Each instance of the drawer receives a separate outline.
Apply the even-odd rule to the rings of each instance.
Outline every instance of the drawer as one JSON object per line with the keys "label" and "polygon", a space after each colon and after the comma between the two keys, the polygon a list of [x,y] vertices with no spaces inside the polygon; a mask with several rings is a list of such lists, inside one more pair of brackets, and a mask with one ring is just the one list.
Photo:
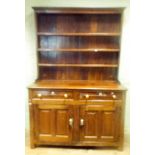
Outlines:
{"label": "drawer", "polygon": [[114,100],[118,100],[122,99],[122,93],[117,91],[118,92],[114,91],[82,91],[81,93],[80,91],[79,99],[82,100],[112,100],[110,99]]}
{"label": "drawer", "polygon": [[97,102],[91,102],[90,100],[89,104],[86,104],[82,106],[80,106],[86,110],[84,111],[99,111],[108,110],[112,111],[115,110],[116,106],[115,107],[115,102],[113,101]]}
{"label": "drawer", "polygon": [[32,93],[32,98],[41,98],[56,99],[72,99],[73,97],[73,92],[72,91],[64,90],[66,91],[60,90],[33,90]]}

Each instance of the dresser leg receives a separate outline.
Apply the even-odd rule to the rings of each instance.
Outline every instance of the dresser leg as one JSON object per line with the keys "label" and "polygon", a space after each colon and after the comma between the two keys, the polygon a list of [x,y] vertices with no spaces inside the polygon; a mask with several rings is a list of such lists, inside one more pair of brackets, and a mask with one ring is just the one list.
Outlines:
{"label": "dresser leg", "polygon": [[33,149],[37,146],[33,143],[30,144],[31,149]]}
{"label": "dresser leg", "polygon": [[124,149],[123,145],[121,145],[117,148],[119,152],[120,151],[123,151],[123,147]]}
{"label": "dresser leg", "polygon": [[29,103],[29,107],[30,119],[30,145],[31,149],[35,148],[36,146],[35,147],[34,136],[34,116],[35,118],[34,113],[34,105],[31,104],[33,103]]}
{"label": "dresser leg", "polygon": [[123,151],[124,147],[124,142],[123,140],[117,148],[119,151]]}
{"label": "dresser leg", "polygon": [[31,133],[30,140],[30,148],[33,149],[36,147],[34,140],[33,133]]}

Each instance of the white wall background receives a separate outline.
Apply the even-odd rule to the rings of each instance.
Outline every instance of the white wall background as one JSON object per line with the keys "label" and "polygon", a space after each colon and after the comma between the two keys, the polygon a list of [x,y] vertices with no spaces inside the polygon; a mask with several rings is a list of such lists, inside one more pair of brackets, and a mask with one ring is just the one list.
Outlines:
{"label": "white wall background", "polygon": [[130,37],[129,28],[129,0],[100,0],[96,1],[92,0],[62,0],[26,0],[25,3],[25,17],[25,33],[26,37],[25,52],[24,56],[25,64],[24,68],[26,69],[25,75],[26,77],[24,82],[23,83],[23,92],[22,96],[20,96],[23,103],[20,104],[26,104],[26,128],[29,128],[28,108],[27,99],[28,101],[28,96],[26,87],[32,83],[33,83],[37,76],[36,54],[35,36],[34,15],[32,8],[32,6],[48,6],[55,7],[53,6],[60,7],[96,7],[94,8],[101,7],[126,7],[124,14],[123,32],[122,39],[122,49],[121,54],[120,65],[119,78],[122,84],[123,84],[128,88],[127,99],[126,107],[125,120],[125,131],[128,135],[129,133],[130,129],[129,115],[130,111],[129,96],[130,92],[129,77],[129,55],[131,51],[129,51],[129,42]]}
{"label": "white wall background", "polygon": [[[0,83],[0,135],[1,139],[0,144],[1,148],[0,153],[20,155],[24,154],[25,148],[24,140],[25,130],[25,124],[24,120],[25,104],[27,108],[27,91],[26,87],[34,80],[36,75],[35,54],[35,48],[33,42],[34,36],[33,31],[33,17],[31,7],[31,5],[40,6],[38,5],[61,6],[94,6],[129,6],[129,2],[125,0],[98,0],[97,2],[93,0],[67,0],[66,2],[63,0],[52,1],[48,0],[26,0],[26,42],[24,36],[25,29],[24,28],[25,17],[24,10],[24,0],[15,0],[13,1],[2,1],[0,7]],[[150,155],[155,154],[154,144],[155,130],[155,100],[154,98],[155,80],[155,16],[154,1],[150,0],[131,0],[130,9],[130,33],[129,30],[129,11],[126,11],[126,15],[124,24],[124,28],[122,48],[122,54],[120,76],[121,81],[129,88],[129,67],[130,69],[130,87],[131,113],[131,125],[130,129],[131,137],[131,155]],[[128,120],[129,112],[129,102],[127,102],[126,113],[126,129],[129,125],[129,118]]]}

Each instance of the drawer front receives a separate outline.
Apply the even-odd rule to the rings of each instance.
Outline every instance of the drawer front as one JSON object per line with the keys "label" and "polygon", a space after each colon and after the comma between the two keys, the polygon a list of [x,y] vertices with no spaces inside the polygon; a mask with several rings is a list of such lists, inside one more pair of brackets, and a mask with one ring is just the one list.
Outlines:
{"label": "drawer front", "polygon": [[85,107],[85,110],[88,111],[102,111],[104,110],[107,111],[105,110],[110,111],[114,111],[116,107],[116,106],[115,102],[111,100],[112,101],[104,101],[106,100],[102,101],[95,101],[91,100],[93,101],[88,101],[88,104],[86,104],[80,107]]}
{"label": "drawer front", "polygon": [[118,100],[122,99],[122,93],[117,91],[82,91],[81,93],[80,91],[79,98],[81,100]]}
{"label": "drawer front", "polygon": [[72,99],[73,97],[73,92],[72,91],[64,90],[65,91],[61,90],[33,90],[32,93],[32,98],[40,98],[55,99]]}

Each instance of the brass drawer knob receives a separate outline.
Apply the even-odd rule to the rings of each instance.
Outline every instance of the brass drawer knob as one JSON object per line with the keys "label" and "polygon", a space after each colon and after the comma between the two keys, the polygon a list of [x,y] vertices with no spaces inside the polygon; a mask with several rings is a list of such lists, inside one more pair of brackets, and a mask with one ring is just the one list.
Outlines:
{"label": "brass drawer knob", "polygon": [[114,93],[112,96],[113,99],[116,99],[117,97]]}
{"label": "brass drawer knob", "polygon": [[68,98],[68,94],[64,94],[64,98]]}
{"label": "brass drawer knob", "polygon": [[55,92],[53,91],[49,94],[54,95],[55,95]]}
{"label": "brass drawer knob", "polygon": [[98,95],[100,96],[103,96],[103,93],[101,92],[100,91]]}
{"label": "brass drawer knob", "polygon": [[87,95],[86,93],[85,98],[88,99],[89,97],[88,93]]}
{"label": "brass drawer knob", "polygon": [[116,99],[117,97],[115,93],[113,92],[111,92],[111,95],[113,99]]}
{"label": "brass drawer knob", "polygon": [[37,96],[40,97],[43,95],[40,93],[38,93]]}

